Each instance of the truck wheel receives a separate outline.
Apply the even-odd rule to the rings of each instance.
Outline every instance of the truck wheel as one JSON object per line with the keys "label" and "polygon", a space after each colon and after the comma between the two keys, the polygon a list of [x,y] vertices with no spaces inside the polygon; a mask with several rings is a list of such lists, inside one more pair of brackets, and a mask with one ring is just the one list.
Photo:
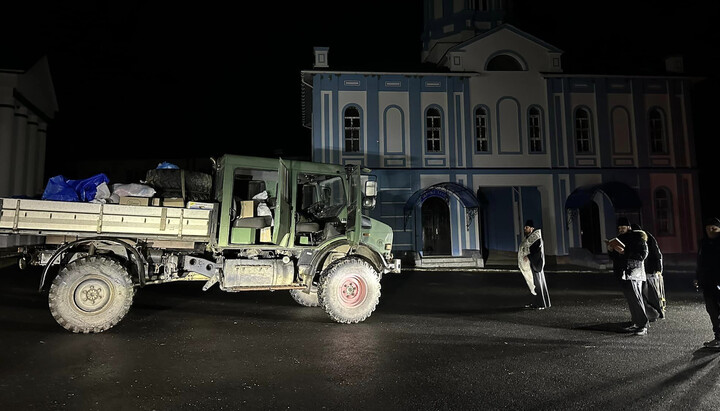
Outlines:
{"label": "truck wheel", "polygon": [[321,277],[318,289],[319,302],[334,321],[342,323],[355,323],[362,322],[371,315],[379,302],[381,285],[378,274],[371,265],[360,259],[350,258],[339,261],[331,266]]}
{"label": "truck wheel", "polygon": [[100,256],[92,256],[73,261],[63,268],[52,283],[49,292],[49,305],[52,315],[59,324],[68,330],[77,333],[99,333],[111,328],[121,320],[129,310],[133,300],[134,292],[132,280],[124,267],[115,260]]}
{"label": "truck wheel", "polygon": [[313,286],[310,293],[306,293],[302,290],[290,290],[290,293],[293,299],[299,304],[306,307],[317,307],[320,305],[318,296],[317,287]]}

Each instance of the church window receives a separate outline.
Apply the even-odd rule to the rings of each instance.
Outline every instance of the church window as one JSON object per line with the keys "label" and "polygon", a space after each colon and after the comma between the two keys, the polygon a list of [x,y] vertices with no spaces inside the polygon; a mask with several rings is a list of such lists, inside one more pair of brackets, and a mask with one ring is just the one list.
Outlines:
{"label": "church window", "polygon": [[523,71],[523,66],[517,59],[512,56],[505,54],[500,54],[490,59],[487,64],[487,71]]}
{"label": "church window", "polygon": [[541,114],[540,110],[536,107],[531,107],[528,113],[528,125],[529,147],[529,151],[532,153],[539,153],[543,151],[542,143]]}
{"label": "church window", "polygon": [[344,132],[345,152],[352,153],[356,153],[360,151],[360,115],[357,107],[350,106],[345,110],[344,119]]}
{"label": "church window", "polygon": [[592,137],[590,125],[590,114],[588,110],[580,107],[575,114],[575,131],[576,153],[581,154],[590,154],[592,151]]}
{"label": "church window", "polygon": [[668,154],[668,147],[664,123],[664,117],[659,109],[652,109],[649,113],[649,131],[651,147],[651,154]]}
{"label": "church window", "polygon": [[476,152],[489,152],[488,120],[488,113],[486,109],[482,107],[478,107],[475,112],[475,121],[476,143]]}
{"label": "church window", "polygon": [[427,152],[439,152],[442,150],[441,145],[441,119],[439,110],[435,108],[431,108],[427,110],[426,119],[426,140],[427,144],[426,148]]}
{"label": "church window", "polygon": [[666,235],[673,234],[674,230],[673,213],[672,201],[670,193],[668,189],[663,187],[659,187],[654,192],[655,219],[656,229],[656,233],[659,235]]}

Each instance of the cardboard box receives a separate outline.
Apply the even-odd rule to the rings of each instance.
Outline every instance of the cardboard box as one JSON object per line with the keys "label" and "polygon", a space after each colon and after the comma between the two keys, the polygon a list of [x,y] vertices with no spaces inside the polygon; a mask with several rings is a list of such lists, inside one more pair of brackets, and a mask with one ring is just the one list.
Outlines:
{"label": "cardboard box", "polygon": [[192,201],[188,201],[186,207],[190,209],[198,209],[209,210],[213,209],[214,205],[214,203],[202,202]]}
{"label": "cardboard box", "polygon": [[272,227],[265,227],[261,229],[260,230],[260,242],[263,243],[271,243],[272,241]]}
{"label": "cardboard box", "polygon": [[148,204],[150,199],[146,197],[137,197],[125,196],[121,196],[119,200],[119,204],[122,205],[146,206],[150,205]]}
{"label": "cardboard box", "polygon": [[185,207],[185,203],[183,199],[184,198],[163,198],[162,201],[162,206],[165,207],[174,207],[181,208]]}
{"label": "cardboard box", "polygon": [[151,205],[154,206],[161,206],[161,198],[157,197],[153,197],[155,198],[151,198]]}
{"label": "cardboard box", "polygon": [[240,209],[239,218],[254,217],[255,203],[252,199],[247,201],[241,201],[240,204]]}

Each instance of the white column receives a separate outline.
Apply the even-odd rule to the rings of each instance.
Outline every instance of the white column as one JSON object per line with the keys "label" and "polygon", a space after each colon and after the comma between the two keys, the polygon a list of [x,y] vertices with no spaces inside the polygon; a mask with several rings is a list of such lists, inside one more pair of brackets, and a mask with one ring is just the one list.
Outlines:
{"label": "white column", "polygon": [[12,146],[13,139],[14,113],[14,100],[12,97],[12,88],[0,88],[0,197],[5,197],[11,195],[11,161],[13,153]]}
{"label": "white column", "polygon": [[38,195],[43,193],[47,182],[44,174],[45,172],[46,155],[47,133],[47,124],[41,121],[38,125],[38,144],[36,160],[36,170],[37,170],[35,186],[35,191]]}
{"label": "white column", "polygon": [[37,159],[38,137],[37,133],[38,125],[38,118],[36,114],[29,114],[28,119],[26,132],[27,144],[27,149],[24,162],[25,162],[25,183],[24,194],[32,197],[35,193],[35,187],[37,167]]}
{"label": "white column", "polygon": [[26,166],[25,162],[27,149],[27,107],[21,106],[16,109],[15,116],[14,150],[12,161],[12,171],[13,175],[11,191],[11,195],[20,195],[24,194],[25,188],[25,180]]}

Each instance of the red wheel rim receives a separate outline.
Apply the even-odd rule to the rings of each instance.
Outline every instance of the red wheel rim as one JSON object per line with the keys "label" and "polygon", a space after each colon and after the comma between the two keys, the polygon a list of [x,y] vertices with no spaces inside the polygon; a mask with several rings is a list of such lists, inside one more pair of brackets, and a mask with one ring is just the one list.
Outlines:
{"label": "red wheel rim", "polygon": [[345,278],[340,287],[340,297],[343,304],[348,307],[355,307],[363,303],[367,294],[367,285],[361,277],[353,275]]}

